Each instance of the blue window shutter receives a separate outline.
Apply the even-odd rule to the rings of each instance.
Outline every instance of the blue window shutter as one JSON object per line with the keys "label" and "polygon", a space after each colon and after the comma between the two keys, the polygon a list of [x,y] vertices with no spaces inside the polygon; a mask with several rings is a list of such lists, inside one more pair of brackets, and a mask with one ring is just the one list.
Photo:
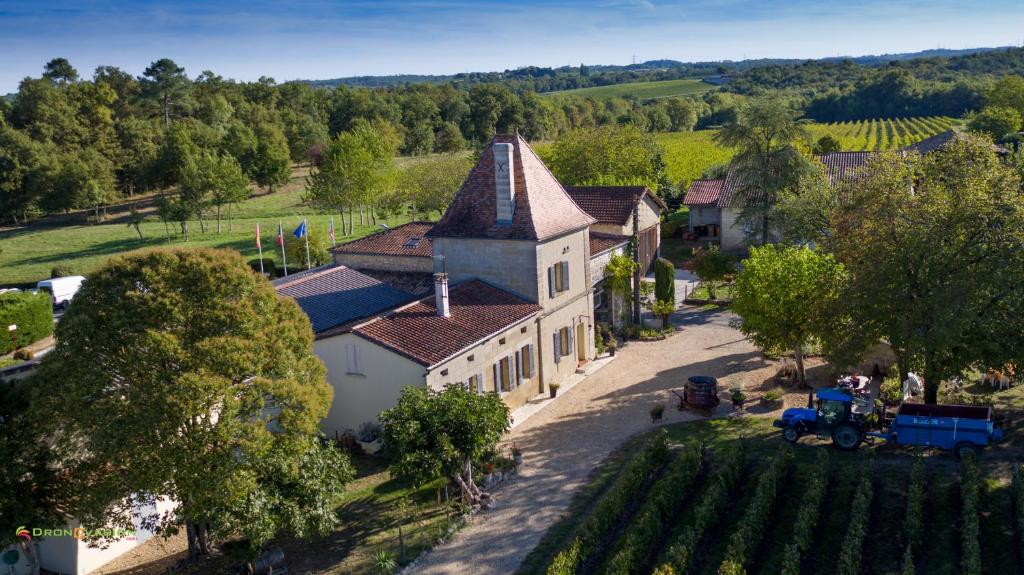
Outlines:
{"label": "blue window shutter", "polygon": [[534,360],[535,356],[533,343],[527,346],[527,352],[529,363],[529,371],[526,377],[533,377],[536,371]]}
{"label": "blue window shutter", "polygon": [[483,394],[485,390],[484,389],[484,381],[483,372],[479,372],[476,377],[477,379],[476,383],[477,387],[477,391],[479,394]]}
{"label": "blue window shutter", "polygon": [[568,347],[567,351],[570,353],[574,353],[574,330],[575,332],[574,326],[570,325],[567,331],[568,335]]}
{"label": "blue window shutter", "polygon": [[561,262],[562,270],[562,290],[569,290],[570,286],[569,271],[569,265],[568,261]]}
{"label": "blue window shutter", "polygon": [[518,349],[514,354],[515,360],[514,364],[516,373],[516,377],[512,379],[514,383],[517,387],[519,385],[520,381],[524,376],[524,371],[523,360],[521,352]]}
{"label": "blue window shutter", "polygon": [[509,363],[510,379],[509,385],[510,389],[513,389],[519,385],[519,363],[518,365],[519,357],[519,353],[517,352],[508,356]]}
{"label": "blue window shutter", "polygon": [[500,370],[500,363],[493,364],[494,382],[494,388],[496,392],[500,393],[501,389]]}
{"label": "blue window shutter", "polygon": [[555,281],[555,269],[553,265],[548,268],[549,295],[549,297],[554,298],[557,292],[557,287]]}
{"label": "blue window shutter", "polygon": [[561,360],[561,338],[559,332],[555,332],[553,335],[553,347],[555,363],[559,363]]}

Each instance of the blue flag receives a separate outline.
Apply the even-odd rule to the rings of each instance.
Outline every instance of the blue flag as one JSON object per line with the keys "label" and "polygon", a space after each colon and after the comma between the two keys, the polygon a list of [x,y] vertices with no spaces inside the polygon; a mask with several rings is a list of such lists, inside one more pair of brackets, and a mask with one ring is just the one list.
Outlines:
{"label": "blue flag", "polygon": [[298,238],[303,238],[307,233],[305,220],[294,230],[293,235]]}

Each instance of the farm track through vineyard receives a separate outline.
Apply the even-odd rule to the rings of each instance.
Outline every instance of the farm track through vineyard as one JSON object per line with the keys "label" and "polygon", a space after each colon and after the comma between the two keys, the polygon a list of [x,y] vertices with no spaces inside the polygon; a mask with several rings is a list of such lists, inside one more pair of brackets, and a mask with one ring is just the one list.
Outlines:
{"label": "farm track through vineyard", "polygon": [[[1015,472],[1013,481],[1006,481],[1006,467],[967,460],[958,464],[948,457],[878,456],[866,452],[840,453],[829,447],[773,443],[752,449],[750,440],[736,440],[705,449],[699,440],[665,446],[665,434],[659,430],[596,504],[595,511],[578,529],[577,536],[541,572],[551,575],[594,573],[649,575],[827,574],[864,575],[908,573],[989,575],[1018,573],[1024,544],[1024,483]],[[639,484],[647,487],[629,494]]]}

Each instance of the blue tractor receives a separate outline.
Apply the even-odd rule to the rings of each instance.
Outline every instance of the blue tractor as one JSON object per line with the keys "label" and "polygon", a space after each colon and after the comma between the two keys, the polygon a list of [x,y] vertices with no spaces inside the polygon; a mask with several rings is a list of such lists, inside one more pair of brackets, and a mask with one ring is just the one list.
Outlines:
{"label": "blue tractor", "polygon": [[808,408],[792,408],[785,410],[781,419],[774,420],[773,425],[781,429],[784,439],[794,443],[803,435],[812,433],[822,439],[830,439],[839,449],[850,450],[856,449],[866,437],[876,438],[898,445],[910,445],[938,448],[952,451],[957,458],[970,454],[977,454],[983,447],[1003,439],[1003,431],[995,427],[993,410],[988,407],[953,405],[929,405],[903,402],[891,419],[882,415],[885,425],[882,431],[868,432],[868,420],[874,408],[869,401],[855,396],[847,389],[831,388],[817,390],[817,404],[809,400]]}
{"label": "blue tractor", "polygon": [[835,388],[824,388],[817,391],[817,402],[816,407],[810,400],[808,408],[792,408],[786,409],[781,419],[774,420],[773,425],[782,429],[782,435],[788,442],[796,442],[802,435],[813,434],[822,439],[831,439],[834,444],[841,449],[848,450],[856,449],[862,441],[867,430],[867,419],[874,409],[869,401],[854,397],[848,390]]}

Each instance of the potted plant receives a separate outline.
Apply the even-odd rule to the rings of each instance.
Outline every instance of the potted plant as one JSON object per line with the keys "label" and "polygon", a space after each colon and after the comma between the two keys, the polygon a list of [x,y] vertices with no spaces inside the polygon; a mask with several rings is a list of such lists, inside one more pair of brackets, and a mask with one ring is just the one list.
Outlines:
{"label": "potted plant", "polygon": [[555,398],[559,389],[560,389],[560,384],[556,382],[549,383],[549,390],[550,398]]}
{"label": "potted plant", "polygon": [[782,406],[783,400],[783,392],[781,388],[772,388],[764,393],[761,399],[762,406],[768,409],[773,410]]}
{"label": "potted plant", "polygon": [[618,342],[614,336],[610,336],[607,342],[607,348],[609,351],[609,355],[613,357],[616,355],[616,351],[618,346]]}
{"label": "potted plant", "polygon": [[514,443],[511,449],[511,452],[514,463],[517,466],[522,464],[522,453],[518,446]]}
{"label": "potted plant", "polygon": [[652,423],[656,423],[662,421],[662,417],[664,412],[664,406],[662,403],[651,408],[650,413]]}
{"label": "potted plant", "polygon": [[746,399],[746,396],[743,392],[741,388],[737,387],[731,390],[731,400],[735,408],[742,409]]}

